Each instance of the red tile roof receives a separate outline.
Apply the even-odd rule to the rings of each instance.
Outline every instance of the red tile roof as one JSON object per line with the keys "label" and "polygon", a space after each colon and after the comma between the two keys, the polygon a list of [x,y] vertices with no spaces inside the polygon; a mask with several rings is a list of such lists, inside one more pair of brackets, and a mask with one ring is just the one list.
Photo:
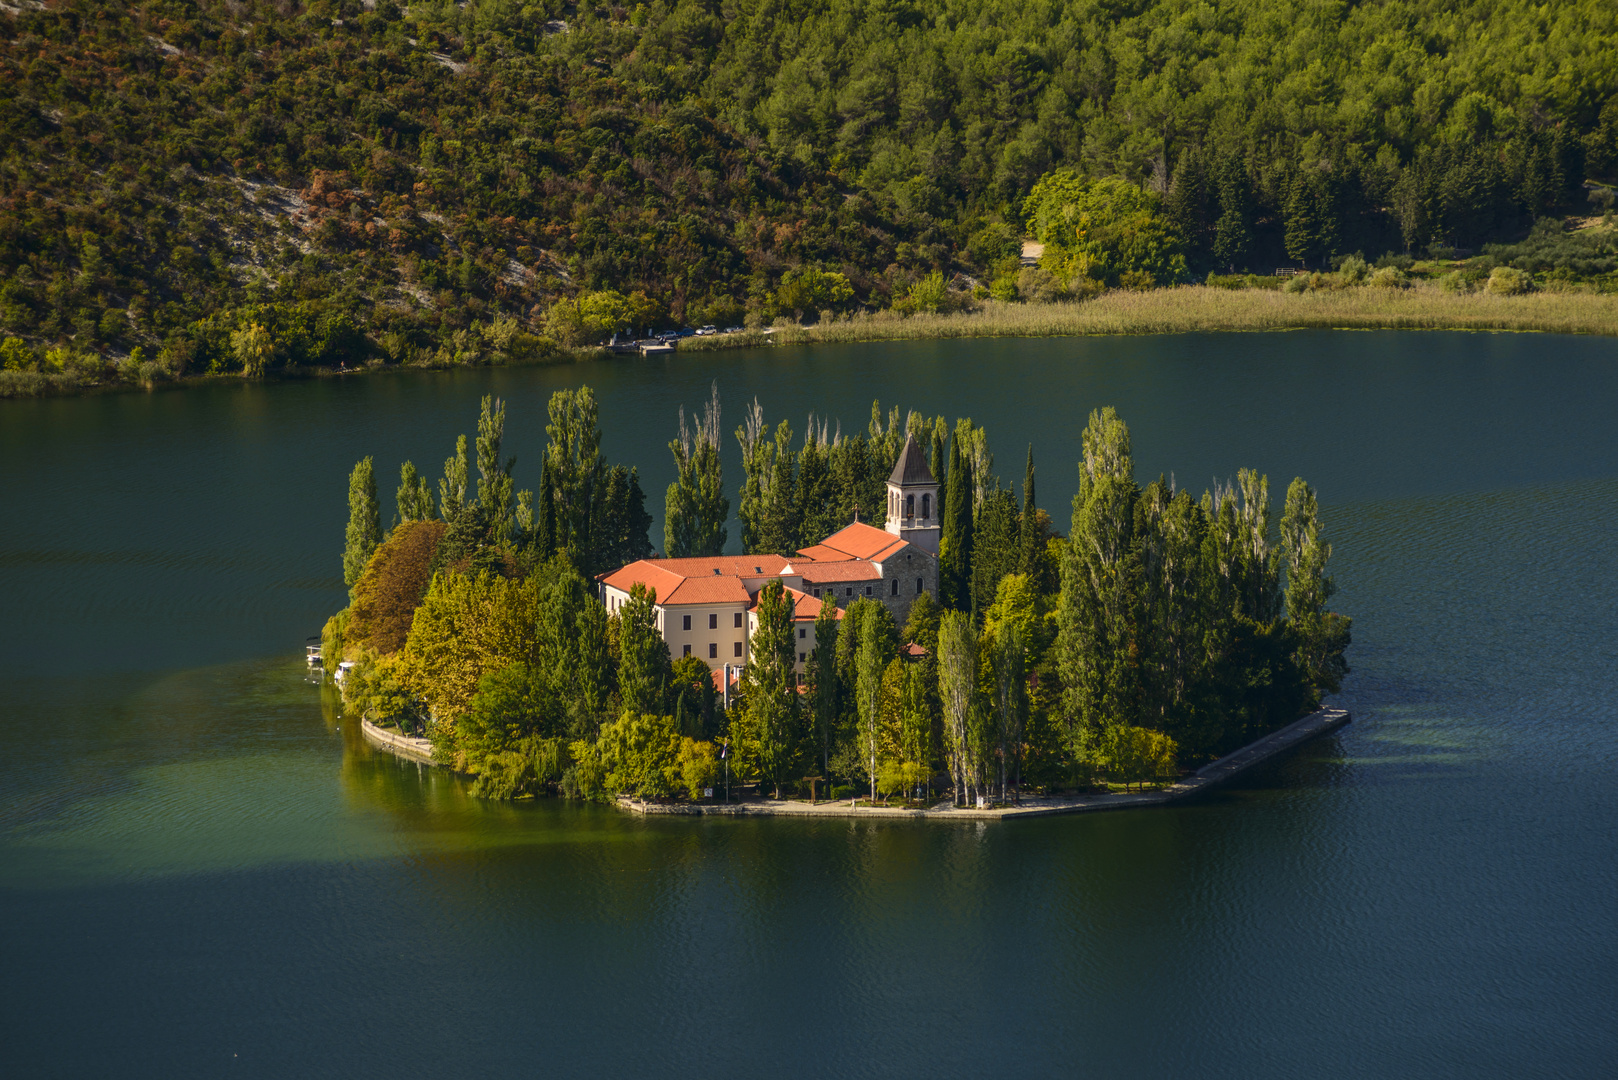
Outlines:
{"label": "red tile roof", "polygon": [[[794,619],[814,621],[820,613],[824,601],[807,593],[796,590],[789,587],[788,591],[794,597]],[[839,620],[843,618],[843,609],[835,608],[835,618]]]}
{"label": "red tile roof", "polygon": [[[682,576],[667,569],[669,563],[711,563],[716,560],[640,560],[604,577],[604,583],[627,593],[636,582],[656,591],[657,603],[664,605],[736,603],[747,604],[751,598],[741,578],[733,574],[713,575],[708,565],[696,569],[709,569],[708,576]],[[748,568],[750,573],[755,562],[749,557]]]}
{"label": "red tile roof", "polygon": [[733,576],[738,577],[772,577],[782,574],[790,561],[781,555],[751,555],[675,558],[644,560],[670,572],[683,577]]}
{"label": "red tile roof", "polygon": [[[815,548],[824,548],[841,553],[848,558],[878,561],[906,546],[907,542],[892,534],[862,522],[855,522],[827,538]],[[821,561],[821,556],[810,549],[804,553],[817,561]]]}
{"label": "red tile roof", "polygon": [[[793,601],[794,612],[793,617],[794,621],[813,621],[819,616],[823,601],[811,595],[788,586],[786,591]],[[756,610],[759,603],[756,596],[749,607],[750,612]],[[841,619],[844,613],[840,607],[836,612],[836,618]]]}
{"label": "red tile roof", "polygon": [[831,583],[874,581],[880,579],[880,573],[872,563],[864,560],[849,559],[838,562],[815,563],[803,565],[799,571],[805,583],[809,585]]}

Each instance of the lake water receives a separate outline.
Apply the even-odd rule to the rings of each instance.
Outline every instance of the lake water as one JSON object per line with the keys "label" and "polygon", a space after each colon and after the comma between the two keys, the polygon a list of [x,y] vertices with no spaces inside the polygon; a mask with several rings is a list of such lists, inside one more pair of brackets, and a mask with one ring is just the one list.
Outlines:
{"label": "lake water", "polygon": [[[0,404],[0,1059],[8,1076],[904,1075],[1489,1076],[1606,1073],[1618,1051],[1618,711],[1612,706],[1618,659],[1618,342],[1525,335],[1298,333],[898,344],[702,355],[542,369],[454,372]],[[1020,484],[1025,446],[1034,445],[1042,503],[1066,526],[1086,414],[1110,403],[1130,422],[1141,478],[1164,472],[1197,491],[1247,465],[1269,473],[1274,493],[1302,474],[1321,492],[1343,609],[1356,619],[1344,703],[1356,721],[1234,788],[1187,807],[985,825],[634,819],[600,807],[476,803],[457,779],[369,751],[327,693],[302,681],[301,644],[343,600],[339,569],[349,467],[375,453],[386,507],[403,457],[434,476],[486,392],[504,396],[519,488],[536,476],[548,394],[587,381],[600,395],[607,457],[640,465],[653,513],[661,509],[677,405],[698,406],[717,377],[731,431],[755,395],[772,421],[818,413],[863,430],[872,399],[986,424],[1001,476]]]}

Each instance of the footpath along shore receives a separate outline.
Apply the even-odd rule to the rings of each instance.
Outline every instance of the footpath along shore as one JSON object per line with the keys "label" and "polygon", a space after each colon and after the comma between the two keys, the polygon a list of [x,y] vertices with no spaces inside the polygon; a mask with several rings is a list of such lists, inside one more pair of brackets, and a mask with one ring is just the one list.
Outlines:
{"label": "footpath along shore", "polygon": [[1166,805],[1193,798],[1305,742],[1338,729],[1350,722],[1351,716],[1345,709],[1323,708],[1208,765],[1168,787],[1148,792],[1047,797],[1025,796],[1020,805],[994,809],[954,808],[948,801],[927,809],[854,806],[847,802],[758,799],[734,803],[702,804],[645,802],[620,796],[618,806],[640,814],[873,818],[901,818],[946,821],[998,820]]}
{"label": "footpath along shore", "polygon": [[[624,810],[645,815],[794,816],[803,817],[895,818],[956,821],[995,820],[1135,808],[1171,804],[1193,798],[1316,737],[1335,731],[1351,721],[1347,710],[1324,707],[1198,770],[1193,774],[1165,788],[1137,793],[1115,793],[1049,797],[1025,796],[1020,805],[991,809],[957,808],[945,802],[926,809],[859,806],[846,802],[758,799],[726,803],[647,802],[620,795],[616,802]],[[386,731],[367,721],[361,721],[362,733],[371,744],[412,761],[433,764],[429,740]]]}

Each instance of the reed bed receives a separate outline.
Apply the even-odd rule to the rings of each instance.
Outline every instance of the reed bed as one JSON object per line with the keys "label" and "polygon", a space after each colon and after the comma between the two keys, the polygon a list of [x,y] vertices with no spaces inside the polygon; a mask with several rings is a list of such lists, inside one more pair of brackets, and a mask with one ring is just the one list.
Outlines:
{"label": "reed bed", "polygon": [[1139,292],[1115,291],[1082,303],[987,303],[973,312],[902,317],[886,311],[806,326],[788,326],[713,337],[681,340],[681,351],[785,344],[916,339],[1272,331],[1302,329],[1377,329],[1517,331],[1618,336],[1618,295],[1570,291],[1547,291],[1518,296],[1446,292],[1434,285],[1397,289],[1360,287],[1289,294],[1274,290],[1229,290],[1197,285]]}

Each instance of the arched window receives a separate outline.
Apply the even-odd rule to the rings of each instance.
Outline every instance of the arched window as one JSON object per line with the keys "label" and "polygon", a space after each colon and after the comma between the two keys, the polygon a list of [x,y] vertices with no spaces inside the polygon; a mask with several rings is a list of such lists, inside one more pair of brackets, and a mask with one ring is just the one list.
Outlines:
{"label": "arched window", "polygon": [[906,495],[905,518],[913,518],[915,513],[915,499],[914,495]]}
{"label": "arched window", "polygon": [[922,498],[922,519],[931,519],[930,506],[930,494],[923,493]]}
{"label": "arched window", "polygon": [[891,595],[895,597],[899,595],[899,581],[895,578],[892,582]]}

